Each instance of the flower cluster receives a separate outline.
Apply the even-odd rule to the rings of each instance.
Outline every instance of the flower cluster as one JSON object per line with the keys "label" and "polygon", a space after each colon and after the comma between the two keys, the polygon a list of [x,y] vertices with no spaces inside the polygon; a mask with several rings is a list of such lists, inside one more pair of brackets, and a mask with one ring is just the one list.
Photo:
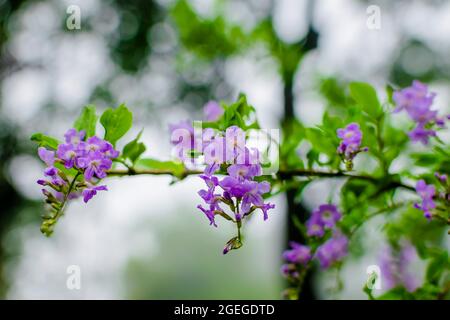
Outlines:
{"label": "flower cluster", "polygon": [[45,178],[37,181],[38,184],[51,189],[52,190],[45,189],[41,190],[46,197],[46,201],[52,208],[53,215],[44,221],[43,232],[47,233],[51,233],[51,228],[56,221],[67,200],[75,199],[81,196],[86,203],[96,195],[98,191],[106,191],[107,187],[103,185],[98,185],[99,180],[105,178],[107,175],[106,171],[110,169],[112,165],[112,159],[116,158],[119,154],[110,143],[95,136],[86,139],[86,135],[84,131],[78,131],[74,129],[69,129],[65,135],[65,142],[58,145],[56,151],[49,150],[43,147],[38,148],[38,154],[40,158],[47,166],[44,172]]}
{"label": "flower cluster", "polygon": [[436,201],[444,202],[442,208],[450,207],[450,185],[446,174],[441,174],[436,171],[435,176],[439,184],[438,188],[441,190],[436,190],[436,186],[432,184],[427,184],[423,179],[419,180],[416,184],[416,191],[421,199],[421,203],[415,203],[414,207],[424,212],[424,216],[428,219],[431,219],[433,215],[433,210],[437,214],[442,210],[436,205]]}
{"label": "flower cluster", "polygon": [[312,257],[311,250],[308,246],[297,243],[297,242],[292,241],[288,244],[290,244],[291,250],[286,250],[283,254],[283,258],[287,263],[283,265],[281,270],[283,275],[287,277],[295,279],[300,276],[297,266],[300,265],[306,267],[308,263]]}
{"label": "flower cluster", "polygon": [[[209,128],[196,130],[193,125],[192,121],[188,120],[184,120],[174,124],[169,124],[169,131],[171,135],[171,144],[175,146],[174,155],[180,160],[186,164],[192,163],[196,153],[202,153],[204,148],[207,144],[215,135],[214,130]],[[211,122],[217,121],[224,113],[224,109],[215,101],[210,101],[203,107],[204,119]]]}
{"label": "flower cluster", "polygon": [[[430,137],[436,136],[436,127],[441,128],[445,126],[445,118],[438,117],[438,112],[431,109],[435,95],[435,93],[429,93],[427,86],[419,81],[415,80],[410,87],[405,88],[399,91],[394,92],[393,99],[396,105],[394,112],[398,112],[402,110],[406,111],[411,119],[416,123],[416,127],[408,134],[411,140],[415,142],[420,142],[424,144],[428,144]],[[450,119],[449,115],[446,119]]]}
{"label": "flower cluster", "polygon": [[313,210],[310,219],[306,222],[307,230],[307,235],[316,239],[322,238],[325,234],[326,230],[330,230],[333,236],[317,247],[314,253],[311,247],[293,242],[290,243],[291,249],[284,252],[283,258],[287,263],[282,266],[282,273],[291,280],[298,280],[300,276],[300,270],[304,270],[308,263],[313,259],[317,259],[322,268],[327,268],[344,258],[348,252],[348,238],[341,233],[336,227],[337,222],[341,219],[342,215],[334,204],[324,204]]}
{"label": "flower cluster", "polygon": [[408,242],[404,241],[400,243],[398,248],[386,247],[382,252],[380,259],[381,274],[383,278],[383,283],[386,289],[391,289],[395,287],[402,286],[406,288],[410,292],[415,291],[419,285],[418,279],[414,275],[411,269],[411,265],[418,257],[415,248]]}
{"label": "flower cluster", "polygon": [[346,165],[347,170],[352,170],[353,166],[353,160],[358,153],[368,151],[368,147],[361,148],[362,137],[362,133],[358,123],[351,123],[344,128],[337,129],[337,136],[342,140],[337,150],[338,154],[340,154],[343,160]]}
{"label": "flower cluster", "polygon": [[348,253],[348,238],[338,232],[332,236],[334,237],[329,239],[323,244],[317,248],[316,253],[316,257],[320,263],[321,268],[327,268],[336,262],[342,260]]}
{"label": "flower cluster", "polygon": [[307,235],[310,236],[323,237],[326,229],[332,229],[342,216],[342,215],[338,210],[336,206],[331,204],[324,204],[313,210],[312,214],[310,218],[306,223],[307,229]]}
{"label": "flower cluster", "polygon": [[[246,147],[246,141],[245,132],[237,126],[231,126],[223,133],[219,132],[210,137],[209,141],[205,141],[202,149],[206,165],[204,172],[200,177],[206,183],[206,189],[202,189],[198,193],[207,206],[199,205],[198,207],[206,216],[212,225],[216,226],[215,217],[219,215],[236,223],[238,227],[238,234],[243,219],[251,215],[255,210],[260,209],[263,213],[264,220],[268,219],[268,210],[273,209],[273,204],[264,202],[263,195],[270,192],[270,185],[267,181],[257,182],[254,178],[262,175],[262,168],[260,163],[258,150]],[[228,243],[223,252],[224,254],[240,245],[240,233],[233,243]],[[220,170],[226,175],[221,180],[215,174]]]}
{"label": "flower cluster", "polygon": [[[264,220],[268,219],[268,210],[275,208],[273,204],[264,202],[264,195],[270,192],[271,186],[267,181],[262,181],[256,178],[262,175],[262,168],[258,149],[247,147],[246,132],[236,125],[232,125],[224,131],[208,128],[194,128],[193,123],[189,121],[183,121],[177,124],[170,124],[171,142],[175,147],[175,156],[187,166],[191,164],[195,167],[199,164],[206,164],[204,171],[200,177],[206,185],[206,189],[201,189],[198,193],[205,203],[196,206],[208,218],[210,225],[217,226],[216,219],[218,215],[236,224],[238,229],[238,235],[230,240],[226,245],[223,251],[224,255],[233,249],[237,249],[242,245],[240,231],[242,220],[248,217],[258,208],[262,211]],[[204,107],[204,117],[207,121],[214,122],[219,120],[224,113],[224,109],[215,101],[210,101]],[[221,179],[217,174],[224,175]]]}

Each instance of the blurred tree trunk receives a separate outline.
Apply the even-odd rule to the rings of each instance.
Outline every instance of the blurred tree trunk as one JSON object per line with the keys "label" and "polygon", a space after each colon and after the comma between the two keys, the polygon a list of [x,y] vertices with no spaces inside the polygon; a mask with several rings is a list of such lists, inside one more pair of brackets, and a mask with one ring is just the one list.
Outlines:
{"label": "blurred tree trunk", "polygon": [[[308,217],[308,212],[301,202],[296,202],[295,200],[297,191],[294,189],[290,189],[286,192],[287,204],[287,246],[289,245],[289,241],[295,241],[301,243],[305,243],[305,239],[293,222],[293,217],[296,216],[300,222],[305,223]],[[293,88],[295,73],[296,72],[284,73],[284,113],[282,126],[285,130],[285,133],[290,131],[289,127],[295,118],[294,105],[294,95]],[[318,35],[310,22],[309,29],[307,35],[300,43],[299,48],[302,52],[303,55],[317,47]],[[300,289],[299,299],[304,300],[312,300],[316,298],[314,293],[312,279],[314,270],[311,270],[306,276],[304,280],[303,285]]]}

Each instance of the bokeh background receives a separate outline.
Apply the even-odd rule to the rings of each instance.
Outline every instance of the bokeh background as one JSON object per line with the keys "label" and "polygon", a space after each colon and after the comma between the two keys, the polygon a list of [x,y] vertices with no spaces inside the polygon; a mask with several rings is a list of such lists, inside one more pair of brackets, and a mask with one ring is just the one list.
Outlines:
{"label": "bokeh background", "polygon": [[[170,177],[146,177],[116,178],[108,180],[109,191],[97,197],[87,206],[80,202],[71,204],[52,238],[46,238],[38,231],[42,209],[40,187],[34,182],[40,177],[43,166],[36,156],[36,147],[28,140],[31,134],[38,131],[61,137],[86,103],[96,104],[100,109],[125,102],[135,115],[134,130],[125,138],[133,138],[143,127],[148,156],[165,159],[170,157],[168,124],[186,119],[201,119],[201,108],[210,99],[231,101],[244,91],[255,108],[263,128],[279,128],[281,123],[297,116],[308,127],[320,123],[325,105],[339,101],[339,92],[349,80],[367,81],[382,90],[386,82],[394,86],[407,86],[414,79],[425,81],[438,93],[435,106],[448,111],[450,104],[450,1],[264,0],[135,0],[80,0],[14,1],[0,0],[0,297],[12,299],[60,298],[65,299],[205,299],[279,299],[285,284],[279,271],[282,262],[280,256],[293,230],[286,216],[288,211],[310,209],[321,202],[322,191],[339,188],[340,182],[331,179],[313,184],[305,191],[303,202],[299,206],[293,194],[280,195],[273,199],[277,206],[268,220],[254,219],[247,228],[245,247],[223,257],[220,250],[233,232],[226,224],[213,229],[195,207],[199,201],[196,192],[203,184],[194,176],[169,187]],[[336,291],[336,273],[316,272],[308,283],[309,294],[316,298],[366,298],[362,291],[368,265],[376,264],[383,241],[380,237],[380,221],[375,219],[364,232],[364,252],[348,262],[339,275],[346,286]],[[70,264],[81,266],[82,290],[67,290],[67,268]],[[67,30],[67,7],[77,5],[81,11],[81,30]],[[381,22],[379,30],[367,27],[369,5],[379,6]],[[418,262],[414,273],[420,278],[424,267]]]}

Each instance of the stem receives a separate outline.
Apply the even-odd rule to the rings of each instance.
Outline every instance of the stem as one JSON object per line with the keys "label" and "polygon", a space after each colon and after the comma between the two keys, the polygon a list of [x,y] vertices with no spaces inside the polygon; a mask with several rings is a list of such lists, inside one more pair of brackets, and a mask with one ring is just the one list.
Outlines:
{"label": "stem", "polygon": [[[320,171],[304,169],[295,169],[281,170],[276,173],[276,174],[280,179],[285,180],[295,177],[321,177],[325,178],[344,177],[369,181],[376,183],[380,182],[381,179],[367,175],[356,174],[343,171]],[[154,169],[133,170],[125,169],[114,169],[108,171],[108,176],[117,176],[148,175],[168,175],[175,176],[174,172],[170,170]],[[391,188],[401,187],[410,190],[415,191],[414,187],[398,182],[392,182]],[[200,170],[185,170],[182,175],[184,177],[186,176],[202,174],[204,172]]]}
{"label": "stem", "polygon": [[81,173],[77,171],[77,173],[71,182],[67,191],[68,192],[64,194],[64,196],[63,200],[60,206],[52,217],[45,219],[41,228],[42,232],[46,234],[48,237],[53,231],[53,229],[55,225],[64,212],[64,210],[68,201],[68,198],[70,194],[74,188],[76,182]]}

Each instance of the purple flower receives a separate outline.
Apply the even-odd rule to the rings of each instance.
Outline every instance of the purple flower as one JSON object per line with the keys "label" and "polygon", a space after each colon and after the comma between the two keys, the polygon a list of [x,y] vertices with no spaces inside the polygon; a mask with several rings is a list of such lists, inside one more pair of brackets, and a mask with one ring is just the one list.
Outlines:
{"label": "purple flower", "polygon": [[67,144],[61,144],[58,146],[57,153],[58,158],[64,161],[64,166],[68,169],[72,168],[75,164],[75,162],[77,157],[77,153],[74,145],[69,143],[65,143]]}
{"label": "purple flower", "polygon": [[307,235],[310,236],[323,237],[325,233],[324,227],[319,215],[312,215],[310,219],[306,222],[307,231]]}
{"label": "purple flower", "polygon": [[426,145],[429,143],[429,138],[431,137],[435,137],[436,135],[436,131],[430,129],[426,129],[420,124],[418,125],[417,125],[415,129],[414,129],[408,133],[409,138],[414,142],[420,142]]}
{"label": "purple flower", "polygon": [[262,195],[270,191],[270,184],[267,182],[262,182],[260,183],[253,181],[249,182],[244,182],[246,191],[242,199],[241,208],[241,213],[246,214],[250,211],[251,205],[253,205],[258,208],[264,206],[264,201]]}
{"label": "purple flower", "polygon": [[352,161],[355,156],[360,152],[369,150],[367,147],[361,148],[362,137],[362,133],[358,123],[350,123],[347,127],[338,129],[337,134],[338,138],[343,139],[337,149],[337,152],[342,155],[347,165],[348,169],[352,169]]}
{"label": "purple flower", "polygon": [[98,151],[94,151],[90,152],[86,158],[80,158],[78,162],[81,168],[85,169],[84,174],[85,180],[89,181],[95,176],[100,179],[106,178],[106,171],[110,169],[112,165],[112,160],[104,156],[103,152]]}
{"label": "purple flower", "polygon": [[263,205],[259,207],[262,210],[263,214],[263,219],[266,220],[268,219],[268,210],[273,209],[275,208],[275,204],[268,203],[264,203]]}
{"label": "purple flower", "polygon": [[327,268],[336,262],[342,260],[348,253],[348,239],[345,235],[337,234],[318,247],[315,256],[319,261],[321,268]]}
{"label": "purple flower", "polygon": [[286,250],[283,254],[283,258],[288,262],[294,264],[300,264],[305,266],[311,259],[312,255],[311,254],[311,249],[307,246],[294,242],[290,242],[290,247],[293,249],[289,250]]}
{"label": "purple flower", "polygon": [[436,205],[433,199],[436,193],[435,186],[433,185],[427,185],[425,181],[423,180],[419,180],[416,184],[416,191],[420,197],[421,197],[422,201],[421,203],[416,203],[414,207],[423,211],[426,218],[430,219],[432,215],[430,211],[436,207]]}
{"label": "purple flower", "polygon": [[175,124],[169,124],[169,131],[171,136],[170,140],[171,144],[175,146],[174,153],[176,157],[182,161],[192,159],[190,152],[197,149],[197,144],[195,140],[194,129],[191,121],[186,120]]}
{"label": "purple flower", "polygon": [[435,176],[440,182],[445,184],[446,183],[448,178],[446,174],[440,174],[439,172],[435,172]]}
{"label": "purple flower", "polygon": [[336,224],[340,219],[342,215],[334,204],[322,204],[312,212],[311,218],[306,222],[307,230],[307,236],[314,236],[321,237],[325,234],[325,229],[330,229],[334,228]]}
{"label": "purple flower", "polygon": [[211,205],[210,204],[209,209],[204,209],[202,205],[198,205],[197,208],[201,210],[206,216],[209,220],[210,221],[210,225],[215,225],[213,226],[217,227],[217,225],[215,222],[215,210],[217,209],[216,205]]}
{"label": "purple flower", "polygon": [[224,111],[224,109],[215,101],[209,101],[204,107],[204,111],[205,119],[208,121],[212,121],[212,122],[216,121],[223,115]]}
{"label": "purple flower", "polygon": [[231,163],[245,164],[245,160],[240,159],[236,161],[237,157],[244,152],[246,148],[245,143],[246,145],[246,135],[244,131],[240,128],[236,126],[231,126],[226,129],[225,136],[226,158],[226,162]]}
{"label": "purple flower", "polygon": [[43,147],[39,147],[38,150],[38,155],[43,162],[49,167],[51,167],[54,165],[55,159],[55,153],[54,151],[50,151]]}
{"label": "purple flower", "polygon": [[104,185],[100,185],[102,186],[95,186],[88,188],[84,189],[82,192],[83,197],[83,201],[86,203],[96,195],[98,191],[106,191],[108,190],[106,186]]}
{"label": "purple flower", "polygon": [[213,176],[201,175],[200,177],[204,180],[208,188],[207,190],[201,189],[198,193],[203,200],[208,204],[213,204],[217,203],[218,199],[220,196],[220,194],[214,194],[215,189],[218,185],[218,178]]}
{"label": "purple flower", "polygon": [[420,142],[426,145],[429,141],[429,138],[436,136],[436,131],[432,129],[433,125],[443,128],[445,125],[445,118],[439,118],[437,111],[431,109],[435,95],[435,93],[429,93],[426,85],[416,80],[414,80],[412,86],[403,89],[394,93],[393,96],[394,101],[397,107],[394,111],[394,113],[405,109],[411,119],[416,122],[416,127],[408,135],[413,142]]}
{"label": "purple flower", "polygon": [[397,107],[393,112],[398,112],[402,110],[406,110],[411,117],[418,122],[427,122],[433,118],[430,115],[430,108],[433,102],[435,95],[434,93],[428,93],[428,87],[424,84],[419,81],[414,80],[411,86],[403,89],[399,91],[394,92],[393,99]]}
{"label": "purple flower", "polygon": [[[263,173],[259,160],[259,153],[257,149],[250,149],[245,146],[245,132],[237,126],[230,126],[225,132],[218,132],[211,129],[202,130],[202,144],[201,148],[206,165],[204,174],[200,176],[206,184],[207,189],[201,189],[198,194],[208,206],[199,205],[196,207],[205,214],[212,225],[216,226],[214,218],[217,214],[237,224],[239,231],[242,224],[242,220],[258,209],[262,211],[264,220],[268,219],[268,210],[275,208],[274,204],[264,202],[263,195],[270,192],[270,185],[267,181],[258,182],[253,179]],[[239,232],[238,236],[229,241],[224,249],[224,254],[230,250],[239,248],[242,244]],[[220,205],[226,205],[234,215],[234,219],[221,209]],[[219,180],[215,174],[218,170],[226,171],[224,179]]]}
{"label": "purple flower", "polygon": [[64,136],[65,137],[65,141],[67,144],[71,144],[76,145],[83,141],[86,135],[86,132],[82,130],[79,132],[77,132],[77,130],[73,128],[67,131]]}
{"label": "purple flower", "polygon": [[214,174],[226,160],[225,149],[225,139],[222,137],[217,137],[205,147],[203,151],[206,165],[205,174],[210,175]]}
{"label": "purple flower", "polygon": [[336,206],[332,204],[323,204],[318,207],[313,213],[313,215],[317,214],[320,218],[320,220],[325,227],[330,228],[330,229],[334,227],[337,221],[339,221],[342,215],[338,210]]}
{"label": "purple flower", "polygon": [[402,285],[410,292],[415,291],[419,285],[417,278],[410,269],[412,262],[418,259],[415,248],[408,242],[402,242],[399,248],[395,250],[390,247],[386,247],[382,252],[380,259],[381,274],[387,290]]}

